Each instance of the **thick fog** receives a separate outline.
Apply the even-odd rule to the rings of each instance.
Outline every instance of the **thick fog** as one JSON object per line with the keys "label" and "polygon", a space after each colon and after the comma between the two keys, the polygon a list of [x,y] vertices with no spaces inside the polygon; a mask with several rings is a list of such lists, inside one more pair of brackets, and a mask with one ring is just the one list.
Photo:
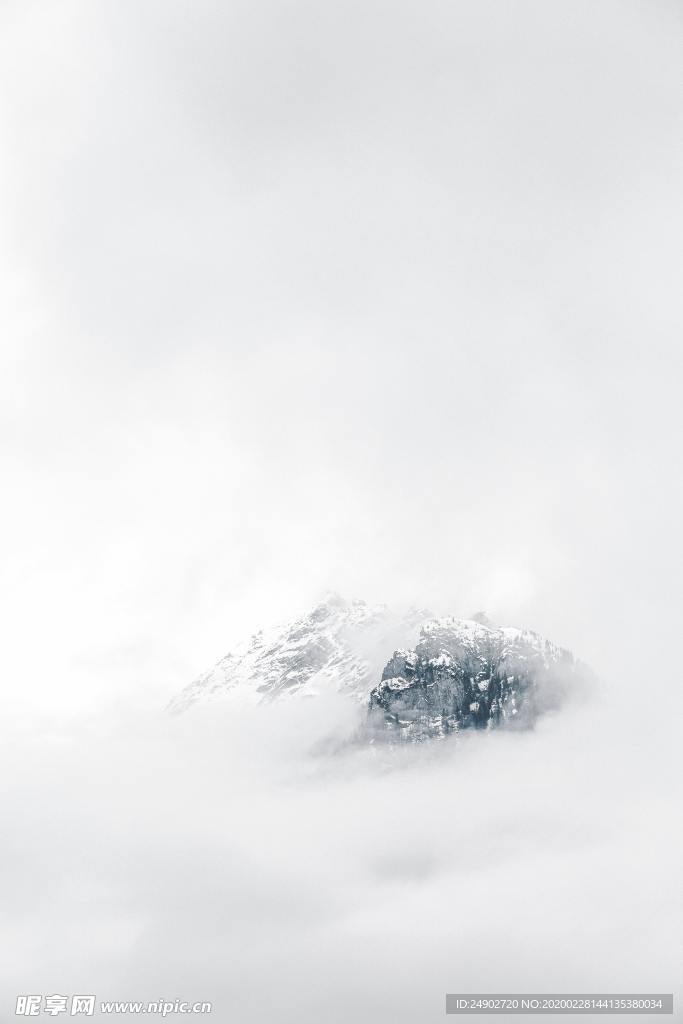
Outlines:
{"label": "thick fog", "polygon": [[445,991],[671,991],[680,965],[679,862],[671,729],[639,728],[601,699],[545,721],[533,733],[478,733],[459,742],[395,749],[353,747],[328,756],[319,740],[351,724],[348,705],[322,699],[240,711],[212,706],[167,721],[141,716],[82,722],[66,736],[38,730],[3,753],[3,778],[9,766],[13,784],[3,796],[3,817],[10,825],[3,846],[3,1000],[11,1005],[15,991],[92,992],[104,999],[210,999],[219,1021],[437,1021],[443,1017]]}
{"label": "thick fog", "polygon": [[[683,229],[683,18],[676,2],[320,2],[7,2],[0,9],[0,414],[3,664],[2,1003],[11,1015],[18,992],[86,991],[111,999],[209,998],[219,1021],[429,1021],[442,1017],[445,991],[675,990],[680,981],[679,677],[681,472],[681,241]],[[253,630],[306,612],[330,586],[349,596],[465,616],[484,608],[497,622],[535,628],[591,664],[601,681],[594,699],[543,721],[533,733],[483,736],[418,751],[321,753],[318,740],[350,727],[348,706],[333,699],[254,712],[214,706],[174,719],[162,713],[167,700]]]}

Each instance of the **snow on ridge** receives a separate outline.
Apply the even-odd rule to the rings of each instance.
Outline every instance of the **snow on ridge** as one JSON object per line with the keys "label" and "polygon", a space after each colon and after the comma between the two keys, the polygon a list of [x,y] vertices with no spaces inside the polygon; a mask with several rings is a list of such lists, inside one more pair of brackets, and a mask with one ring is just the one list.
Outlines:
{"label": "snow on ridge", "polygon": [[324,691],[345,693],[359,701],[366,701],[373,685],[381,675],[388,649],[395,649],[398,643],[412,640],[427,613],[413,609],[400,616],[383,604],[369,605],[361,600],[348,601],[332,592],[308,613],[294,620],[255,634],[248,640],[238,645],[209,671],[201,675],[181,692],[169,705],[169,711],[180,712],[199,702],[236,697],[257,703],[295,695],[314,695]]}

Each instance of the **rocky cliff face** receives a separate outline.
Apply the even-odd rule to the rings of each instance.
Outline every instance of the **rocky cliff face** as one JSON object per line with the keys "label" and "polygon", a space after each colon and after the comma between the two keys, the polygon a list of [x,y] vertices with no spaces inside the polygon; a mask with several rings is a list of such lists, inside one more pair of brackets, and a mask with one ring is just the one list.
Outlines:
{"label": "rocky cliff face", "polygon": [[532,632],[513,628],[496,628],[482,619],[466,620],[443,618],[430,621],[422,626],[418,643],[414,648],[397,650],[385,666],[381,680],[369,694],[369,717],[371,732],[384,738],[418,741],[455,732],[467,728],[489,728],[500,725],[527,727],[541,714],[558,707],[567,689],[581,672],[572,655]]}

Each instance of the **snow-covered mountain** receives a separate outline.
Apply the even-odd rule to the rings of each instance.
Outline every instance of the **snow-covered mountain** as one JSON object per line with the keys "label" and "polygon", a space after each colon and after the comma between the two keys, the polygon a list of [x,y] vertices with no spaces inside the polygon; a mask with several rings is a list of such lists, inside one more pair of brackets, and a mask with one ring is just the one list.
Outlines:
{"label": "snow-covered mountain", "polygon": [[371,725],[382,734],[388,733],[398,739],[420,740],[434,736],[442,736],[468,727],[485,728],[500,725],[528,727],[541,713],[558,708],[569,689],[580,687],[587,670],[570,653],[531,631],[509,627],[496,628],[482,616],[469,621],[450,617],[431,620],[422,626],[418,643],[414,648],[397,650],[384,669],[381,682],[372,689],[369,700]]}
{"label": "snow-covered mountain", "polygon": [[366,721],[360,732],[367,738],[420,740],[469,728],[488,728],[499,725],[528,726],[541,714],[559,706],[568,689],[579,687],[587,673],[570,653],[533,632],[511,627],[497,628],[481,615],[470,620],[433,617],[418,608],[399,615],[383,605],[372,606],[331,595],[306,615],[291,622],[259,632],[225,656],[218,664],[184,689],[169,705],[169,710],[179,713],[200,702],[234,698],[257,703],[333,692],[346,695],[365,707]]}
{"label": "snow-covered mountain", "polygon": [[341,692],[360,702],[367,702],[371,689],[380,678],[389,652],[417,639],[420,624],[430,615],[427,611],[414,609],[402,614],[394,613],[384,605],[371,606],[362,601],[347,601],[333,593],[306,615],[289,623],[260,631],[228,653],[218,664],[184,689],[169,705],[170,711],[183,711],[198,702],[234,697],[255,701],[270,701],[290,696],[312,696],[326,691]]}

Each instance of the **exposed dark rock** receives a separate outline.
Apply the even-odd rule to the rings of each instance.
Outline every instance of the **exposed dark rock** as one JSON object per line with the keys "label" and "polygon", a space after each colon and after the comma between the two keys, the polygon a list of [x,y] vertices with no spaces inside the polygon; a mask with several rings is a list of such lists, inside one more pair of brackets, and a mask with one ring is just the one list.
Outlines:
{"label": "exposed dark rock", "polygon": [[517,728],[530,726],[539,715],[559,707],[567,686],[580,672],[572,655],[532,632],[512,628],[496,629],[480,616],[476,620],[438,619],[424,624],[415,649],[396,651],[387,663],[380,682],[371,692],[369,700],[369,719],[371,730],[384,738],[419,741],[469,728],[486,729],[501,725]]}

